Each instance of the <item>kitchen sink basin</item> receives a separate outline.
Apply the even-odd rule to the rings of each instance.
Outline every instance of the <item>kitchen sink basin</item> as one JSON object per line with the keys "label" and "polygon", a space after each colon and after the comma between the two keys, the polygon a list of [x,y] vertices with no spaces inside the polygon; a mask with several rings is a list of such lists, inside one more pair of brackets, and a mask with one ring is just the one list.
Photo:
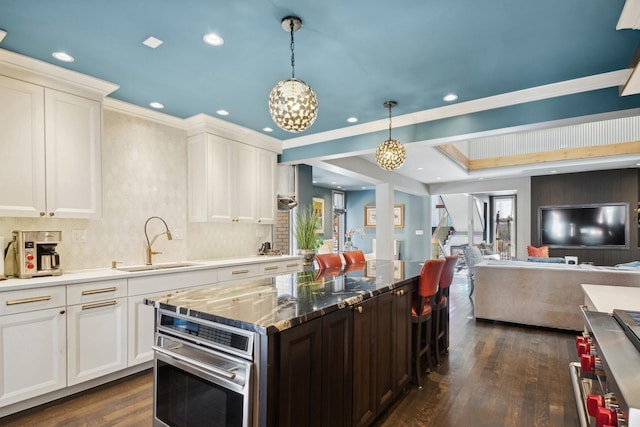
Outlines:
{"label": "kitchen sink basin", "polygon": [[132,272],[151,271],[169,269],[185,267],[200,265],[199,264],[186,262],[177,262],[175,263],[169,263],[150,265],[143,265],[131,266],[117,267],[116,269],[121,271]]}

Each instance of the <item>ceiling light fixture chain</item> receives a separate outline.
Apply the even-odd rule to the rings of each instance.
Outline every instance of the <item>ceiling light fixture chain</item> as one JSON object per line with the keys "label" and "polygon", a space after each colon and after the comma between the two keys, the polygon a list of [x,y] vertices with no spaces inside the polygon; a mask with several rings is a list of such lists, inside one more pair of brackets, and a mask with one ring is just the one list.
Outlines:
{"label": "ceiling light fixture chain", "polygon": [[274,122],[282,129],[289,132],[301,132],[305,130],[314,123],[317,117],[318,102],[314,92],[306,83],[299,79],[295,78],[295,50],[294,33],[302,27],[302,22],[299,17],[292,16],[288,16],[282,19],[281,23],[282,29],[290,33],[291,64],[292,74],[290,79],[279,81],[272,90],[269,97],[269,111]]}
{"label": "ceiling light fixture chain", "polygon": [[290,42],[291,58],[292,78],[295,78],[295,57],[294,50],[295,46],[294,39],[294,31],[295,33],[294,25],[294,21],[295,20],[291,19],[289,20],[290,24],[290,34],[291,40]]}
{"label": "ceiling light fixture chain", "polygon": [[392,120],[391,109],[397,105],[397,101],[388,101],[383,103],[384,107],[388,109],[389,113],[389,135],[388,139],[379,145],[376,151],[376,163],[382,168],[389,171],[394,170],[402,166],[406,158],[406,149],[399,141],[392,139],[391,135],[392,127]]}

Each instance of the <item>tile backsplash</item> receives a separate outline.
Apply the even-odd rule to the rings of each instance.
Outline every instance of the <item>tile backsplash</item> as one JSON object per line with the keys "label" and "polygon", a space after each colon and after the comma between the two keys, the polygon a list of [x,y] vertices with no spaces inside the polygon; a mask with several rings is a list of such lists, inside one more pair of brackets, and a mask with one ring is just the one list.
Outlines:
{"label": "tile backsplash", "polygon": [[[152,216],[158,216],[165,220],[174,235],[172,242],[163,235],[158,237],[152,248],[163,253],[153,256],[154,263],[190,260],[250,256],[256,254],[262,242],[272,240],[272,227],[268,225],[233,223],[187,223],[187,136],[186,131],[113,110],[105,109],[103,125],[103,219],[97,220],[42,218],[0,218],[0,234],[9,242],[12,230],[62,230],[62,243],[58,246],[63,270],[71,270],[110,267],[112,260],[120,261],[125,265],[145,263],[145,221]],[[151,220],[148,225],[149,239],[165,230],[160,220]],[[86,240],[73,239],[86,232]]]}

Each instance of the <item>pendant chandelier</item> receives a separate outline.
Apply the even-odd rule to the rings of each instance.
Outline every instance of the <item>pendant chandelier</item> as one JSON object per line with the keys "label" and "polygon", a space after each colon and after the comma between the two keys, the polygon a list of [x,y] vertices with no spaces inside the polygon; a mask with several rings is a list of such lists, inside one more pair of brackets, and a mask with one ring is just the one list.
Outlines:
{"label": "pendant chandelier", "polygon": [[318,103],[314,92],[306,83],[301,80],[295,78],[294,33],[302,27],[302,22],[300,18],[293,16],[288,16],[282,19],[281,23],[283,30],[290,32],[291,66],[292,74],[290,79],[279,81],[272,90],[269,97],[269,108],[271,116],[274,122],[282,129],[289,132],[302,132],[315,122],[317,115]]}
{"label": "pendant chandelier", "polygon": [[398,104],[396,101],[388,101],[383,104],[385,108],[388,108],[389,112],[389,138],[379,145],[376,151],[376,162],[381,168],[389,171],[397,169],[402,166],[406,158],[406,148],[398,141],[391,138],[392,121],[391,120],[391,109]]}

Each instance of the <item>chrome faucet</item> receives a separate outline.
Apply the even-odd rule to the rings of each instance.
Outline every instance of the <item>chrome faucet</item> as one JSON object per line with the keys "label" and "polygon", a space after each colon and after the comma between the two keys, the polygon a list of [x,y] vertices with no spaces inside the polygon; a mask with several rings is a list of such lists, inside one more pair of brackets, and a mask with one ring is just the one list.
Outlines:
{"label": "chrome faucet", "polygon": [[[157,216],[152,216],[146,220],[144,228],[147,243],[146,252],[146,265],[152,265],[152,256],[156,254],[160,254],[163,252],[152,251],[152,245],[155,241],[160,235],[166,234],[168,240],[172,240],[172,235],[168,227],[166,222],[161,218]],[[154,219],[154,218],[158,219],[163,222],[165,227],[166,231],[158,234],[153,237],[150,242],[147,231],[147,226],[150,220]]]}

